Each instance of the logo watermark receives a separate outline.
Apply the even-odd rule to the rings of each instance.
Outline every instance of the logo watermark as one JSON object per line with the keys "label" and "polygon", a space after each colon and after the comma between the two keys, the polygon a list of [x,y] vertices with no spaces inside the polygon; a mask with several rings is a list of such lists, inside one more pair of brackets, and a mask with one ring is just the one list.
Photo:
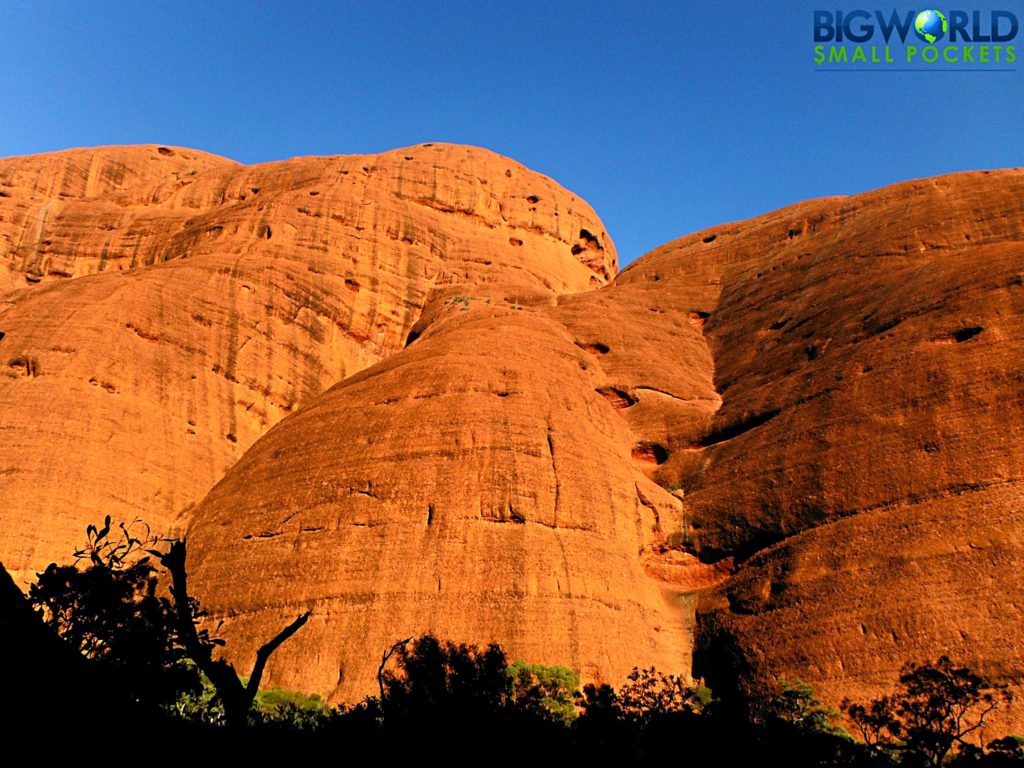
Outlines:
{"label": "logo watermark", "polygon": [[1007,10],[987,11],[931,8],[922,10],[817,10],[813,12],[813,61],[818,71],[1016,71],[1017,54],[1015,42],[1021,27],[1017,15]]}

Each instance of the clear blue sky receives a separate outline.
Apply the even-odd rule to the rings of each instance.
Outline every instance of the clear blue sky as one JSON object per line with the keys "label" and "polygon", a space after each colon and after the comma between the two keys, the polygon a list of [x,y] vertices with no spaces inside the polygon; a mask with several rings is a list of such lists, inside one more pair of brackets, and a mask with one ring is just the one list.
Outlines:
{"label": "clear blue sky", "polygon": [[[807,197],[862,191],[900,180],[964,169],[1024,165],[1024,70],[1010,73],[816,73],[810,55],[813,8],[920,8],[907,2],[725,2],[485,2],[166,3],[4,2],[0,7],[0,156],[99,144],[158,143],[191,146],[250,163],[301,155],[371,152],[427,141],[461,142],[488,147],[549,175],[587,199],[604,219],[625,263],[665,241],[704,227],[764,212]],[[1021,15],[1021,2],[999,4]],[[951,7],[992,7],[964,2]]]}

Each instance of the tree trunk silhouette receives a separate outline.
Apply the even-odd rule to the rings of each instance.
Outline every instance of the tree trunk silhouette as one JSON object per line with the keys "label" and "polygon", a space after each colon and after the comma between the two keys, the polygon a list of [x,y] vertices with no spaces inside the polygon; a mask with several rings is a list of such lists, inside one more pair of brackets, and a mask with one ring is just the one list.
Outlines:
{"label": "tree trunk silhouette", "polygon": [[213,649],[218,644],[196,630],[196,620],[200,614],[196,612],[197,603],[188,592],[186,563],[186,543],[183,538],[173,542],[168,552],[158,556],[172,576],[171,594],[173,598],[177,633],[186,652],[213,685],[223,705],[227,726],[232,729],[241,729],[247,725],[249,712],[258,691],[267,661],[276,650],[308,621],[311,611],[302,614],[258,650],[255,663],[247,684],[243,684],[233,665],[221,658],[213,659]]}

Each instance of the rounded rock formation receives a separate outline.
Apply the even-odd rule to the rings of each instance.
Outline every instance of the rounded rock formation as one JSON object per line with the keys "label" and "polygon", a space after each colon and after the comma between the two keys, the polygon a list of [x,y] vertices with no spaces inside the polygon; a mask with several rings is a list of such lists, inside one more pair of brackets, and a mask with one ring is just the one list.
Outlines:
{"label": "rounded rock formation", "polygon": [[404,348],[430,297],[463,284],[483,288],[497,277],[516,296],[550,296],[603,284],[616,269],[615,250],[590,206],[548,179],[506,158],[475,148],[436,144],[397,150],[379,155],[301,158],[249,167],[189,149],[149,146],[79,150],[0,161],[0,487],[5,509],[0,553],[16,578],[23,580],[52,560],[67,560],[88,524],[107,514],[128,520],[141,516],[161,533],[185,527],[190,509],[263,432],[324,389]]}

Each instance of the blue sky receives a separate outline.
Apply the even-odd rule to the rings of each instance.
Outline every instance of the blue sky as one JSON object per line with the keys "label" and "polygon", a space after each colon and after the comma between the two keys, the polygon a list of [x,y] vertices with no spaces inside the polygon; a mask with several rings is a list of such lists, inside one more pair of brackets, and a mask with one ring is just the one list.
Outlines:
{"label": "blue sky", "polygon": [[[821,2],[671,2],[588,3],[437,2],[215,3],[58,3],[5,1],[0,7],[0,157],[98,144],[157,143],[191,146],[250,163],[301,155],[371,152],[427,141],[462,142],[491,148],[554,178],[587,199],[603,218],[625,263],[663,242],[694,230],[767,211],[809,197],[862,191],[904,179],[966,169],[1024,165],[1024,70],[1001,73],[815,73],[811,55],[812,12]],[[920,8],[920,4],[892,1],[879,5],[827,2],[826,8]],[[963,2],[951,8],[1002,7],[1024,15],[1020,2],[985,5]]]}

